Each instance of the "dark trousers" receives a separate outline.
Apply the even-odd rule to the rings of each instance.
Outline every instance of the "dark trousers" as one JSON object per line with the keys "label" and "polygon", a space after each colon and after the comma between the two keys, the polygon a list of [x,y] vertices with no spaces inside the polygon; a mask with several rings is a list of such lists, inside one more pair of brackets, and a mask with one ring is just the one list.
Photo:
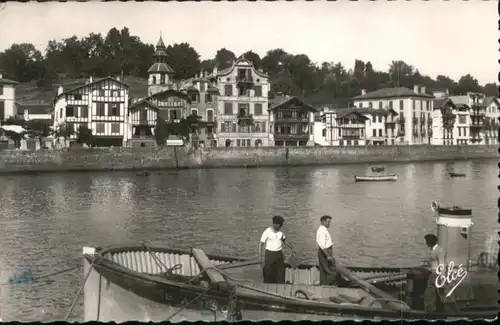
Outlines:
{"label": "dark trousers", "polygon": [[285,269],[283,251],[273,251],[265,250],[264,262],[263,273],[264,283],[285,283]]}
{"label": "dark trousers", "polygon": [[423,298],[424,302],[424,311],[429,312],[454,312],[458,311],[452,303],[448,303],[445,296],[445,292],[444,288],[437,288],[435,283],[437,276],[436,272],[431,271],[427,281],[427,285],[424,294]]}
{"label": "dark trousers", "polygon": [[[339,274],[336,270],[335,267],[336,263],[334,258],[333,261],[334,262],[328,261],[328,257],[322,249],[318,248],[319,272],[320,270],[320,285],[337,285],[339,281]],[[328,253],[333,255],[333,248],[331,247],[327,249]]]}

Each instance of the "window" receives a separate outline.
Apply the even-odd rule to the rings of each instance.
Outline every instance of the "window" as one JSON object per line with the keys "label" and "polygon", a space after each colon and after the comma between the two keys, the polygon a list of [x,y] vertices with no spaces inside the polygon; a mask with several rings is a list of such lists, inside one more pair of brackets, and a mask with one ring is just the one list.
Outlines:
{"label": "window", "polygon": [[214,120],[213,111],[212,109],[208,109],[207,112],[207,122],[213,122]]}
{"label": "window", "polygon": [[[363,108],[363,104],[361,101],[359,104],[359,108]],[[369,105],[371,104],[370,102]]]}
{"label": "window", "polygon": [[381,123],[382,123],[382,116],[378,116],[378,122]]}
{"label": "window", "polygon": [[106,116],[105,113],[105,104],[103,102],[99,102],[95,104],[97,105],[96,109],[96,115],[99,116]]}
{"label": "window", "polygon": [[108,103],[109,106],[108,107],[109,112],[108,113],[109,116],[118,116],[120,115],[119,108],[119,104],[117,103]]}
{"label": "window", "polygon": [[373,137],[376,137],[376,129],[373,129],[372,132]]}
{"label": "window", "polygon": [[[372,102],[369,102],[368,105],[369,108],[372,108],[373,106]],[[361,107],[361,106],[360,105],[360,107]]]}
{"label": "window", "polygon": [[389,109],[393,109],[393,102],[391,101],[389,101]]}
{"label": "window", "polygon": [[245,103],[238,103],[238,115],[241,116],[247,116],[249,113],[249,104]]}
{"label": "window", "polygon": [[203,91],[201,92],[205,91],[206,87],[206,83],[204,82],[200,82],[200,91]]}
{"label": "window", "polygon": [[4,91],[4,85],[0,85],[0,95],[3,95]]}
{"label": "window", "polygon": [[80,94],[74,94],[74,100],[82,100],[82,95]]}
{"label": "window", "polygon": [[379,106],[378,104],[380,110],[381,109],[383,108],[383,104],[382,101],[379,101]]}
{"label": "window", "polygon": [[231,132],[232,128],[232,122],[228,121],[226,121],[221,124],[222,132],[229,133],[227,132]]}
{"label": "window", "polygon": [[5,119],[5,103],[4,101],[0,101],[0,121]]}
{"label": "window", "polygon": [[112,123],[111,126],[111,133],[114,134],[119,134],[120,132],[120,124],[118,123]]}
{"label": "window", "polygon": [[196,94],[191,94],[190,97],[191,102],[198,102],[198,95]]}
{"label": "window", "polygon": [[142,121],[146,121],[147,119],[147,114],[148,116],[147,112],[148,113],[146,109],[143,108],[140,112],[140,120]]}
{"label": "window", "polygon": [[225,96],[232,96],[232,94],[233,86],[231,85],[226,85],[224,86],[225,92],[224,90]]}
{"label": "window", "polygon": [[376,121],[376,116],[374,115],[373,114],[372,119],[373,123],[377,122]]}
{"label": "window", "polygon": [[165,74],[162,73],[160,76],[160,84],[163,84],[161,85],[165,84],[166,78],[165,79]]}
{"label": "window", "polygon": [[416,109],[415,105],[416,105],[414,98],[412,101],[412,110],[415,110]]}
{"label": "window", "polygon": [[156,76],[153,76],[152,79],[152,84],[156,84]]}
{"label": "window", "polygon": [[239,147],[240,147],[240,139],[237,139],[236,146]]}
{"label": "window", "polygon": [[466,122],[466,116],[460,115],[459,116],[459,123],[461,124],[465,124]]}
{"label": "window", "polygon": [[400,100],[399,103],[399,109],[402,111],[404,108],[404,104],[403,100]]}
{"label": "window", "polygon": [[88,106],[81,106],[81,117],[88,118]]}
{"label": "window", "polygon": [[322,137],[326,137],[326,129],[322,129]]}
{"label": "window", "polygon": [[97,123],[96,126],[96,133],[101,133],[101,134],[105,132],[105,124],[103,123]]}
{"label": "window", "polygon": [[210,94],[205,94],[205,103],[212,103],[213,101],[213,96]]}
{"label": "window", "polygon": [[67,106],[66,109],[66,116],[69,117],[78,117],[78,108],[73,106]]}
{"label": "window", "polygon": [[251,140],[249,139],[247,139],[246,142],[247,147],[250,147],[251,145]]}
{"label": "window", "polygon": [[198,109],[194,108],[192,109],[191,110],[191,115],[196,116],[198,115]]}
{"label": "window", "polygon": [[120,95],[120,91],[118,90],[113,90],[112,92],[112,96],[115,97],[119,97]]}
{"label": "window", "polygon": [[258,116],[262,115],[262,104],[257,103],[257,104],[254,105],[254,115],[257,116]]}
{"label": "window", "polygon": [[103,89],[99,89],[99,96],[105,96],[105,90]]}
{"label": "window", "polygon": [[225,102],[227,103],[224,103],[224,115],[232,115],[233,113],[233,103],[229,102]]}
{"label": "window", "polygon": [[169,113],[170,117],[170,121],[175,120],[181,119],[180,118],[181,114],[180,113],[178,110],[173,109],[172,111],[171,109]]}
{"label": "window", "polygon": [[381,129],[379,129],[379,137],[382,137],[383,135],[383,130]]}
{"label": "window", "polygon": [[262,96],[262,86],[254,86],[254,95],[255,97],[259,97]]}

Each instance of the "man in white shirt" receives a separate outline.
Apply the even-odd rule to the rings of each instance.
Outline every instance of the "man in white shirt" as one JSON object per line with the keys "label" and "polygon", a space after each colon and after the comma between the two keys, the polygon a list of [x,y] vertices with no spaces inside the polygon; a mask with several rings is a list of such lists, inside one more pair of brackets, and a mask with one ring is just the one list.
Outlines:
{"label": "man in white shirt", "polygon": [[319,272],[320,270],[320,285],[333,285],[337,284],[337,280],[339,275],[335,269],[336,262],[333,256],[333,243],[330,235],[328,229],[330,225],[332,217],[325,215],[320,218],[321,224],[317,231],[316,238],[316,242],[318,246]]}
{"label": "man in white shirt", "polygon": [[[264,283],[285,283],[285,270],[283,250],[283,244],[286,238],[282,231],[280,231],[285,220],[280,216],[274,216],[272,220],[273,224],[264,231],[261,237],[259,247],[259,260],[261,261],[263,272]],[[265,247],[264,260],[262,257],[262,252]]]}
{"label": "man in white shirt", "polygon": [[424,238],[427,246],[430,250],[430,254],[428,262],[429,266],[428,266],[430,273],[428,278],[427,285],[423,298],[424,298],[424,310],[428,312],[433,312],[437,309],[442,309],[445,299],[444,288],[437,288],[435,284],[437,276],[437,269],[438,265],[442,265],[446,266],[445,261],[445,253],[443,249],[438,245],[438,239],[436,235],[432,234],[428,234],[424,236]]}

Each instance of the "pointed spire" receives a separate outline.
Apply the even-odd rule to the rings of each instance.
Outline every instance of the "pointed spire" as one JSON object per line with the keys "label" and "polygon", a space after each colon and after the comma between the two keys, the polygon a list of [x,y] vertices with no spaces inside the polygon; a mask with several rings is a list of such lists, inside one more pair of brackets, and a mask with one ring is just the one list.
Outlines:
{"label": "pointed spire", "polygon": [[160,37],[158,41],[156,46],[157,50],[160,49],[165,49],[166,47],[163,41],[162,37],[162,33],[160,30]]}

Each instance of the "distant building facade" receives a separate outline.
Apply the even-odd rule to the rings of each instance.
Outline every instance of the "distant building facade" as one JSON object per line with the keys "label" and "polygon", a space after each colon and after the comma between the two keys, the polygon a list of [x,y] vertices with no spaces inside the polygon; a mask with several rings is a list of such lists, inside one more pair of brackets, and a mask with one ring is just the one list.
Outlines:
{"label": "distant building facade", "polygon": [[314,132],[313,134],[315,108],[305,103],[296,97],[285,97],[279,96],[270,101],[269,115],[270,113],[270,145],[279,146],[314,146]]}
{"label": "distant building facade", "polygon": [[[87,84],[66,91],[60,86],[54,101],[54,117],[53,126],[56,131],[64,125],[74,132],[78,131],[80,125],[85,125],[91,130],[95,140],[95,145],[100,146],[124,146],[130,136],[127,125],[128,107],[128,93],[129,87],[118,79],[109,77],[94,81],[90,78]],[[75,141],[77,138],[76,132],[69,139]]]}
{"label": "distant building facade", "polygon": [[218,124],[217,128],[218,134],[218,146],[235,147],[270,146],[269,130],[268,93],[270,89],[268,77],[265,73],[256,69],[251,62],[243,58],[240,58],[234,62],[232,66],[221,71],[216,70],[208,77],[217,87],[220,94],[217,107]]}
{"label": "distant building facade", "polygon": [[192,137],[195,144],[205,147],[218,147],[217,129],[218,125],[217,124],[218,111],[217,107],[219,92],[218,88],[214,84],[208,77],[208,73],[202,71],[193,78],[183,81],[180,86],[180,90],[187,93],[190,99],[189,115],[197,116],[199,121],[196,128],[197,130],[197,134],[193,134]]}
{"label": "distant building facade", "polygon": [[0,125],[2,121],[6,120],[10,117],[15,117],[17,110],[15,102],[16,98],[15,91],[15,87],[18,82],[11,80],[3,78],[3,76],[0,72]]}
{"label": "distant building facade", "polygon": [[362,90],[362,94],[353,98],[354,107],[363,108],[369,108],[389,110],[392,109],[398,114],[396,126],[395,144],[425,144],[430,142],[430,138],[432,103],[433,96],[426,93],[426,88],[415,85],[413,90],[405,87],[393,88],[385,88],[367,93]]}

